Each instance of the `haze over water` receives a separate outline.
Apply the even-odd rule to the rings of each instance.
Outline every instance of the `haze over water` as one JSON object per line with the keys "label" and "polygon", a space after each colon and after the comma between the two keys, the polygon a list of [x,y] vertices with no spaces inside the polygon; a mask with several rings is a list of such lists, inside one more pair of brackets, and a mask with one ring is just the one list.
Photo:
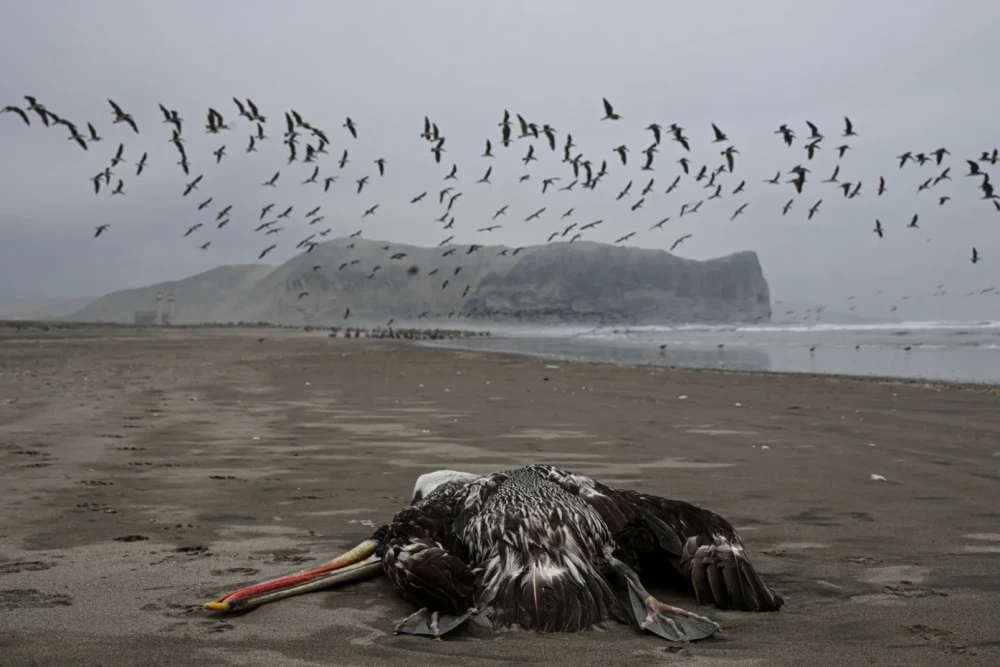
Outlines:
{"label": "haze over water", "polygon": [[606,327],[587,330],[576,328],[497,330],[492,337],[450,341],[440,345],[531,355],[560,360],[591,361],[621,364],[644,364],[743,371],[792,372],[923,379],[992,384],[1000,384],[1000,321],[957,322],[930,321],[868,324],[782,324],[709,326],[697,325],[670,327]]}

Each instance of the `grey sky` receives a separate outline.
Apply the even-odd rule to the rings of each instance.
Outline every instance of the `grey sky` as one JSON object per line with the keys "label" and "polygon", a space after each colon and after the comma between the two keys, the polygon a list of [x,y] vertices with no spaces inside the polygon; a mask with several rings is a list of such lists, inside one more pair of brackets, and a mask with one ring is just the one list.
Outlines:
{"label": "grey sky", "polygon": [[[608,242],[634,230],[633,244],[666,249],[681,234],[694,234],[676,252],[698,260],[749,248],[758,251],[775,299],[841,304],[856,293],[867,309],[884,307],[872,294],[927,295],[941,282],[952,295],[1000,283],[1000,215],[967,178],[964,160],[1000,145],[995,116],[1000,100],[994,81],[1000,50],[995,39],[1000,5],[983,1],[883,0],[676,3],[657,0],[607,3],[590,0],[369,2],[149,1],[92,0],[88,3],[53,1],[11,5],[0,28],[0,105],[23,104],[26,93],[82,127],[92,121],[105,141],[84,152],[66,138],[65,128],[26,127],[14,114],[0,114],[0,178],[4,184],[0,220],[0,296],[75,297],[184,276],[225,263],[250,263],[274,240],[280,247],[269,259],[285,261],[305,234],[332,226],[331,238],[363,229],[366,237],[432,245],[454,232],[457,241],[536,245],[570,221],[606,220],[585,238]],[[716,122],[739,149],[735,174],[722,174],[723,196],[679,220],[679,207],[712,194],[689,178],[670,196],[663,192],[678,173],[682,150],[665,136],[652,173],[638,171],[653,122],[681,124],[691,140],[693,165],[722,163],[709,123]],[[342,176],[329,192],[303,184],[312,166],[285,163],[283,112],[292,107],[332,137],[319,174]],[[566,131],[595,164],[607,158],[610,174],[595,191],[541,192],[541,178],[557,176],[567,185],[573,174],[560,160]],[[203,131],[208,105],[235,122],[233,96],[253,98],[267,118],[268,139],[255,154],[244,153],[251,127],[241,118],[235,131],[210,136]],[[505,108],[557,129],[558,151],[536,140],[537,163],[522,167],[526,139],[502,149],[497,125]],[[148,150],[150,166],[141,177],[121,168],[127,197],[94,196],[89,177],[103,168],[121,140],[130,165]],[[943,168],[895,165],[897,154],[932,150],[948,146],[953,179],[917,196],[917,185]],[[1000,298],[951,299],[949,295],[920,316],[983,317],[1000,314]],[[840,181],[863,181],[862,195],[848,202],[828,179],[846,114],[859,132],[841,163]],[[453,162],[460,166],[454,230],[441,231],[436,194]],[[182,174],[157,102],[181,112],[192,177]],[[253,232],[263,203],[296,208],[284,232],[265,238]],[[790,185],[766,186],[762,181],[801,162],[813,171],[801,198]],[[437,166],[420,134],[424,114],[439,124],[448,152]],[[811,163],[802,147],[808,118],[828,136]],[[109,96],[137,118],[141,134],[110,122]],[[476,233],[504,203],[511,211],[493,235]],[[788,149],[773,132],[781,122],[792,124],[800,139]],[[624,120],[600,122],[602,95],[611,100]],[[642,210],[628,209],[652,175],[657,181]],[[326,219],[310,229],[300,214],[320,204]],[[214,212],[232,203],[231,225],[218,231]],[[633,151],[625,169],[611,150],[623,142]],[[203,172],[201,189],[182,199],[184,183]],[[341,126],[346,115],[358,122],[359,139],[353,140]],[[230,155],[217,166],[210,152],[224,143]],[[480,158],[487,136],[493,140],[496,160]],[[258,185],[281,169],[278,191]],[[885,174],[889,193],[876,199],[877,176]],[[370,188],[356,195],[354,181],[371,174]],[[617,202],[614,195],[632,179],[632,196]],[[335,162],[344,147],[352,162],[341,172]],[[386,177],[379,179],[373,159],[388,160]],[[95,224],[111,223],[108,234],[93,240]],[[491,163],[493,185],[475,185]],[[887,231],[882,241],[871,232],[878,217]],[[824,204],[810,222],[806,210],[821,197]],[[523,219],[543,205],[548,209],[536,223]],[[920,231],[904,228],[914,213],[920,213]],[[974,266],[968,261],[974,244],[985,261]],[[183,231],[200,220],[206,227],[184,239]],[[361,220],[361,212],[378,202],[378,215]],[[784,218],[780,207],[793,195],[797,201]],[[646,231],[667,215],[672,217],[663,230]],[[745,202],[747,213],[730,223],[732,212]],[[407,202],[424,190],[431,193],[420,205]],[[211,195],[213,204],[199,214],[195,206]],[[729,194],[745,178],[746,194]]]}

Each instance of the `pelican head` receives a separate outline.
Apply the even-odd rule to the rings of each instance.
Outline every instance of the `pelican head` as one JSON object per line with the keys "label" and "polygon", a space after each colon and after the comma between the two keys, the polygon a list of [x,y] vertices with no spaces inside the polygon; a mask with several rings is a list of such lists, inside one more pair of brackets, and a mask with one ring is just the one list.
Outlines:
{"label": "pelican head", "polygon": [[450,470],[440,470],[421,475],[416,481],[411,501],[411,505],[419,501],[428,495],[441,485],[451,482],[463,482],[467,483],[480,478],[481,476],[465,472]]}

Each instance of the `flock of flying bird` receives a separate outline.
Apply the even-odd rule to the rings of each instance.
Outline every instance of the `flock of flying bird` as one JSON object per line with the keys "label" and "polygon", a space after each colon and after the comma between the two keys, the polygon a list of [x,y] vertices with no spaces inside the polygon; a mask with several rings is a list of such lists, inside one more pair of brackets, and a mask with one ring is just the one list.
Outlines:
{"label": "flock of flying bird", "polygon": [[[689,131],[675,123],[665,126],[653,122],[644,128],[649,132],[649,144],[640,151],[639,172],[650,172],[645,186],[631,180],[612,197],[624,201],[632,213],[641,209],[656,191],[653,173],[666,140],[676,144],[678,170],[663,193],[669,195],[686,180],[695,182],[705,194],[696,201],[681,203],[675,216],[660,218],[648,231],[663,229],[669,221],[695,215],[711,202],[746,193],[747,181],[737,175],[739,150],[719,126],[711,122],[711,144],[718,148],[718,165],[693,163]],[[520,161],[526,171],[516,179],[521,185],[537,182],[530,170],[545,150],[560,156],[566,174],[540,178],[542,195],[551,191],[596,190],[613,169],[630,169],[632,150],[624,143],[596,156],[583,153],[568,132],[560,139],[555,128],[504,110],[497,135],[484,138],[485,173],[469,187],[483,187],[492,184],[494,150],[527,144]],[[258,185],[280,191],[290,179],[294,185],[315,186],[329,193],[351,161],[353,142],[359,140],[359,126],[348,116],[341,125],[345,147],[332,152],[331,135],[293,109],[284,113],[282,138],[287,154],[287,164]],[[442,166],[441,187],[435,192],[425,191],[409,198],[409,205],[435,201],[444,210],[436,220],[449,235],[438,244],[445,258],[460,251],[454,244],[455,206],[468,188],[460,189],[459,165],[446,166],[447,141],[436,123],[425,116],[419,137],[428,143],[431,163]],[[800,137],[790,125],[784,123],[773,132],[791,150],[799,143],[804,159],[785,173],[779,171],[763,183],[769,187],[790,187],[790,197],[780,211],[786,216],[813,177],[808,165],[828,140],[815,123],[805,121],[806,132]],[[233,98],[237,120],[228,119],[215,108],[208,108],[204,132],[226,138],[241,125],[249,129],[243,152],[254,153],[268,139],[268,121],[252,100]],[[4,106],[0,113],[11,114],[30,127],[34,119],[50,128],[61,126],[69,132],[68,139],[85,151],[104,140],[93,123],[87,122],[85,131],[31,96],[25,96],[26,104]],[[206,183],[202,167],[208,156],[189,156],[186,146],[185,123],[179,112],[160,103],[161,123],[170,126],[170,141],[185,181],[178,194],[186,199]],[[149,163],[147,151],[134,163],[134,173],[125,174],[126,139],[120,139],[108,163],[90,178],[95,195],[125,196],[126,179],[140,178]],[[906,152],[898,157],[898,168],[915,167],[933,169],[919,178],[918,194],[951,180],[951,167],[943,163],[950,152],[944,147],[925,152]],[[284,230],[296,206],[271,202],[261,208],[253,230],[266,239],[257,259],[262,259],[279,246],[269,239]],[[862,181],[842,181],[840,163],[858,135],[851,120],[845,117],[839,145],[833,148],[839,161],[823,184],[835,185],[848,200],[862,196]],[[977,179],[982,196],[1000,213],[1000,202],[987,170],[998,163],[998,151],[995,147],[966,162],[968,170],[964,177]],[[549,233],[546,242],[578,240],[605,220],[578,221],[575,207],[558,214],[558,228]],[[185,238],[213,223],[219,230],[229,225],[234,206],[230,203],[203,214],[216,200],[212,195],[191,205],[194,213],[207,217],[183,230]],[[352,191],[359,195],[373,186],[372,179],[385,177],[390,162],[378,156],[367,173],[354,180]],[[112,100],[108,100],[113,126],[123,126],[126,136],[141,133],[134,115]],[[300,239],[295,248],[309,253],[334,230],[330,226]],[[502,227],[498,220],[513,212],[507,203],[494,212],[488,224],[476,227],[476,234],[487,234]],[[303,218],[308,228],[323,222],[322,205],[311,206]],[[600,121],[617,122],[624,119],[605,98]],[[731,222],[746,212],[750,202],[744,199],[725,214]],[[546,205],[530,212],[523,220],[530,223],[552,215]],[[211,163],[218,165],[229,155],[227,142],[212,151]],[[805,211],[807,221],[817,215],[824,200],[820,195]],[[387,261],[403,261],[408,255],[384,245]],[[888,191],[885,176],[869,187],[878,198]],[[305,180],[287,174],[296,161],[308,169]],[[359,211],[361,220],[377,215],[380,204],[376,203]],[[876,218],[872,232],[882,239],[887,228]],[[678,236],[668,248],[674,252],[692,233]],[[483,250],[484,244],[472,242],[463,253],[467,255]],[[616,245],[633,239],[636,230],[614,239]],[[906,227],[919,230],[919,214],[914,214]],[[107,232],[111,224],[96,225],[95,238]],[[952,195],[937,195],[938,206],[946,205]],[[971,263],[982,260],[976,247],[972,247]],[[340,265],[340,271],[359,263],[357,259]],[[378,264],[367,273],[371,279],[382,266]],[[213,242],[209,239],[197,247],[207,250]],[[350,240],[362,236],[361,229],[350,235]],[[409,267],[410,276],[419,272],[419,267]],[[525,248],[521,247],[508,251],[514,256]]]}

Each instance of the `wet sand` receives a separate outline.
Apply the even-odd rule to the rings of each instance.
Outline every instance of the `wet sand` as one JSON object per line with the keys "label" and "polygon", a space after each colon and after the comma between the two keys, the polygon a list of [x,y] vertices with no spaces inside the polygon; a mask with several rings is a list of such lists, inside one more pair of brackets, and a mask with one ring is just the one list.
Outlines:
{"label": "wet sand", "polygon": [[[43,331],[0,329],[0,662],[6,665],[318,665],[539,664],[1000,665],[1000,397],[995,390],[825,378],[607,366],[406,347],[278,330],[141,330],[119,327]],[[740,529],[765,580],[787,598],[784,610],[770,615],[702,610],[723,626],[723,638],[679,647],[627,626],[567,635],[543,635],[471,625],[440,642],[392,634],[393,625],[413,610],[381,578],[269,605],[236,617],[211,617],[199,604],[240,585],[306,567],[353,545],[407,501],[417,474],[442,467],[482,472],[545,461],[619,485],[691,501],[719,512]],[[666,600],[695,609],[689,597],[665,595]]]}

